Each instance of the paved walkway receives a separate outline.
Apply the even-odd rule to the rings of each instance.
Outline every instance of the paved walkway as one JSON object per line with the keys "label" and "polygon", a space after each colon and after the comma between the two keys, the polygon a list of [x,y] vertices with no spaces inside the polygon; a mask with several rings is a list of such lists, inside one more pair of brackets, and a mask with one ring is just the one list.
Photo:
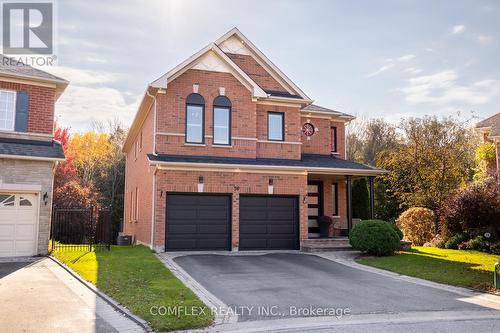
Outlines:
{"label": "paved walkway", "polygon": [[0,332],[65,332],[86,333],[117,332],[132,333],[144,331],[141,327],[120,313],[73,277],[56,263],[48,258],[42,258],[34,262],[0,262]]}

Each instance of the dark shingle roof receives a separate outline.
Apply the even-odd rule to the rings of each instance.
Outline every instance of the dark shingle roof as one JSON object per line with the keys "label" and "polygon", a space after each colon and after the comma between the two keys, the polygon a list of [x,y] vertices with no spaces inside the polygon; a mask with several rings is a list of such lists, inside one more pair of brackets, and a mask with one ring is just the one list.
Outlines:
{"label": "dark shingle roof", "polygon": [[314,104],[311,104],[301,110],[305,111],[316,112],[332,113],[333,115],[337,115],[341,117],[344,117],[354,119],[355,117],[351,115],[338,111],[319,106]]}
{"label": "dark shingle roof", "polygon": [[35,78],[52,81],[59,81],[62,83],[68,83],[68,81],[46,72],[33,67],[0,54],[0,74],[4,73],[4,74],[24,77]]}
{"label": "dark shingle roof", "polygon": [[58,142],[53,140],[49,141],[20,139],[14,138],[0,138],[0,155],[8,155],[28,157],[45,158],[64,159],[65,157],[61,144]]}
{"label": "dark shingle roof", "polygon": [[351,169],[373,171],[382,171],[381,169],[375,168],[362,164],[328,155],[303,154],[301,160],[262,158],[236,158],[226,157],[204,156],[173,155],[165,154],[157,154],[159,155],[148,154],[149,161],[166,162],[189,163],[231,164],[236,165],[249,165],[272,166],[295,167],[312,167],[321,168],[344,169]]}
{"label": "dark shingle roof", "polygon": [[477,123],[475,128],[491,128],[490,134],[488,135],[493,136],[500,136],[500,113],[498,113],[494,115]]}
{"label": "dark shingle roof", "polygon": [[291,94],[285,91],[266,90],[264,90],[265,92],[273,97],[281,97],[292,98],[301,99],[302,97],[298,95]]}

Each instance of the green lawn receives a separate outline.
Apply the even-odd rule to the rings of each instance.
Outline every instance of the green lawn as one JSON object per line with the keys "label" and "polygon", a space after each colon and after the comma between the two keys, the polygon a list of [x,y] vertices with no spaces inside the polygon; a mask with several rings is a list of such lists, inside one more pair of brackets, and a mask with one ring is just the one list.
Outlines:
{"label": "green lawn", "polygon": [[[95,285],[102,291],[120,303],[127,307],[130,311],[149,322],[151,327],[160,331],[179,330],[183,329],[204,327],[209,325],[213,320],[213,316],[207,307],[198,299],[196,295],[174,276],[155,256],[150,250],[142,246],[114,246],[110,251],[102,250],[95,252],[88,252],[73,250],[57,250],[51,254],[70,267],[85,279]],[[158,315],[153,315],[149,312],[152,306],[161,307],[174,307],[179,306],[188,309],[205,308],[205,315],[183,315],[177,316],[172,314]]]}
{"label": "green lawn", "polygon": [[412,247],[412,250],[400,252],[393,256],[385,257],[371,257],[359,259],[359,263],[395,272],[406,275],[451,285],[487,289],[492,289],[493,283],[493,271],[495,262],[500,262],[500,256],[485,253],[477,251],[465,250],[456,250],[442,249],[431,247]]}

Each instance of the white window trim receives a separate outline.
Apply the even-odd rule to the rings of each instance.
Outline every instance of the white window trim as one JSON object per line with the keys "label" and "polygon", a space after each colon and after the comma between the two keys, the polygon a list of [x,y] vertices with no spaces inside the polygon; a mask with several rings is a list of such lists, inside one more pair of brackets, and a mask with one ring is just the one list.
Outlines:
{"label": "white window trim", "polygon": [[13,106],[13,115],[12,128],[4,128],[0,127],[0,131],[10,132],[14,132],[15,130],[16,111],[17,97],[17,91],[13,90],[5,89],[0,89],[0,93],[3,92],[9,93],[13,93],[14,97]]}

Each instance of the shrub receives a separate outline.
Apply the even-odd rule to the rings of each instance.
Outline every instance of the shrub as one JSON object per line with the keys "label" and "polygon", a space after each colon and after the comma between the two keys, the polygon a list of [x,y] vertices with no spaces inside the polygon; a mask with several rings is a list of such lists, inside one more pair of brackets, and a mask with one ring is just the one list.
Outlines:
{"label": "shrub", "polygon": [[490,247],[490,249],[491,253],[495,254],[500,255],[500,242],[499,242],[492,244]]}
{"label": "shrub", "polygon": [[394,223],[392,223],[388,222],[390,226],[395,230],[398,235],[399,239],[402,240],[404,236],[402,230]]}
{"label": "shrub", "polygon": [[445,244],[445,248],[448,249],[457,249],[459,244],[467,241],[468,239],[468,237],[464,234],[456,234],[448,239]]}
{"label": "shrub", "polygon": [[403,212],[396,221],[397,225],[402,229],[405,238],[414,244],[420,246],[429,241],[436,235],[436,231],[434,217],[434,213],[430,209],[419,207],[413,207]]}
{"label": "shrub", "polygon": [[354,226],[349,237],[350,243],[354,249],[358,250],[379,256],[392,254],[399,249],[400,241],[398,234],[387,222],[380,220],[365,220]]}
{"label": "shrub", "polygon": [[466,248],[470,250],[474,250],[486,252],[489,252],[489,245],[487,241],[481,236],[477,236],[466,243]]}
{"label": "shrub", "polygon": [[490,180],[483,183],[470,186],[464,190],[456,192],[445,199],[440,209],[440,223],[443,234],[447,236],[459,233],[463,233],[482,234],[485,230],[490,230],[497,234],[500,232],[500,224],[496,222],[500,221],[500,184]]}
{"label": "shrub", "polygon": [[428,242],[425,243],[424,246],[429,247],[444,248],[446,243],[442,236],[438,234],[433,239]]}

